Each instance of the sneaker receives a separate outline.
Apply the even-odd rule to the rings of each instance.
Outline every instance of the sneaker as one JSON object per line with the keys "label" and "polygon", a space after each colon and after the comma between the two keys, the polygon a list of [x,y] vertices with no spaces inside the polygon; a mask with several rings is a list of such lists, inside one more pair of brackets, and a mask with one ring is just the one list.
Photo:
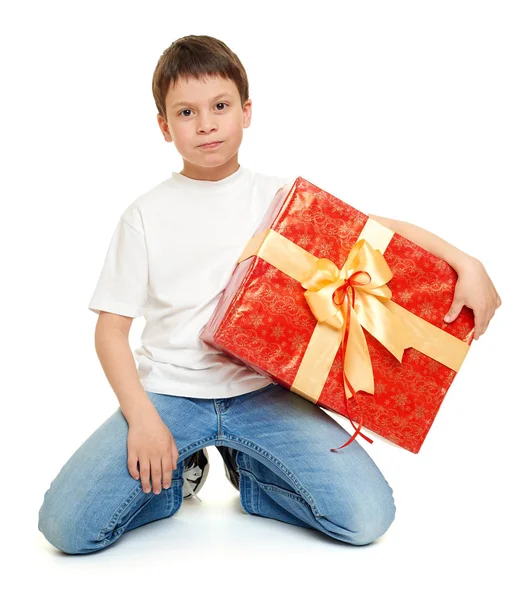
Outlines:
{"label": "sneaker", "polygon": [[238,453],[238,450],[225,446],[216,446],[222,457],[224,461],[224,465],[226,476],[235,489],[239,490],[240,482],[240,478],[236,457]]}
{"label": "sneaker", "polygon": [[194,495],[201,503],[202,501],[197,495],[204,484],[209,472],[209,457],[206,448],[202,448],[189,456],[184,460],[183,487],[183,498],[186,499]]}

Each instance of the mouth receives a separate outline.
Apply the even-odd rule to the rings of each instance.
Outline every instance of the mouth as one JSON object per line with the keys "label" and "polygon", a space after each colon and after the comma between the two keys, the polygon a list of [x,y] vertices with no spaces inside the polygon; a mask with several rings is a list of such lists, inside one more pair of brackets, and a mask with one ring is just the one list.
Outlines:
{"label": "mouth", "polygon": [[210,143],[197,146],[200,148],[205,148],[203,149],[209,148],[209,149],[217,147],[222,143],[222,141],[218,141],[216,142]]}

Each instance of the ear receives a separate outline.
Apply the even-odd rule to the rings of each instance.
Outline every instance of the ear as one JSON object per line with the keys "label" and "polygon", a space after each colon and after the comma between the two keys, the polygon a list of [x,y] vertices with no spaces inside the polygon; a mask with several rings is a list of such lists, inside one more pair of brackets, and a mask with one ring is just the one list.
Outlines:
{"label": "ear", "polygon": [[248,128],[251,122],[252,108],[252,103],[251,99],[249,99],[244,103],[243,110],[243,128]]}
{"label": "ear", "polygon": [[157,121],[166,142],[171,142],[173,141],[170,133],[168,124],[163,117],[159,114],[157,114]]}

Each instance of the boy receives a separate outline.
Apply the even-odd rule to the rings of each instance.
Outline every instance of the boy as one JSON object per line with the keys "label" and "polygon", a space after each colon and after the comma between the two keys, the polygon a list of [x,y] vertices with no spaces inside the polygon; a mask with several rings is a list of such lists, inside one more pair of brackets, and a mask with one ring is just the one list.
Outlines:
{"label": "boy", "polygon": [[[237,259],[278,189],[293,179],[260,175],[238,165],[238,149],[252,118],[247,76],[237,56],[222,42],[210,36],[187,36],[176,41],[163,53],[153,75],[153,93],[158,112],[157,122],[167,143],[173,142],[183,159],[183,169],[138,198],[123,213],[113,236],[89,309],[99,314],[95,334],[95,349],[121,407],[86,440],[62,468],[45,495],[37,526],[50,543],[66,553],[87,553],[103,549],[134,528],[177,513],[183,498],[193,495],[202,487],[210,467],[205,446],[214,444],[223,455],[227,477],[240,493],[241,506],[247,513],[317,530],[353,545],[367,545],[381,536],[395,519],[393,491],[375,464],[356,440],[341,452],[326,452],[326,448],[346,442],[347,431],[321,409],[215,350],[199,339],[199,333],[209,319],[235,267]],[[428,232],[406,223],[369,215],[450,263],[459,275],[449,320],[455,319],[464,304],[475,310],[475,340],[482,334],[501,301],[481,263]],[[137,367],[127,340],[132,320],[144,313],[146,320],[141,347],[135,351]]]}

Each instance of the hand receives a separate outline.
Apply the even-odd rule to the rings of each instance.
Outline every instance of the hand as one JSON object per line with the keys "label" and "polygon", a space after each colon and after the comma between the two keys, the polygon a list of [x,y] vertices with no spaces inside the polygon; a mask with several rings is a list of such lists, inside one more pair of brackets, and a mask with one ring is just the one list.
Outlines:
{"label": "hand", "polygon": [[486,330],[488,325],[496,310],[501,304],[501,300],[483,265],[478,259],[469,256],[457,269],[458,278],[451,307],[444,319],[448,323],[454,321],[464,305],[472,309],[474,313],[474,339],[477,340]]}
{"label": "hand", "polygon": [[[178,452],[175,441],[170,431],[159,416],[145,416],[141,423],[134,422],[129,427],[127,443],[128,451],[128,468],[131,475],[136,479],[141,478],[143,491],[148,494],[151,490],[150,483],[151,474],[154,494],[159,494],[161,490],[161,480],[165,490],[171,486],[172,472],[176,467],[178,456]],[[137,461],[139,462],[140,472],[137,468]]]}

